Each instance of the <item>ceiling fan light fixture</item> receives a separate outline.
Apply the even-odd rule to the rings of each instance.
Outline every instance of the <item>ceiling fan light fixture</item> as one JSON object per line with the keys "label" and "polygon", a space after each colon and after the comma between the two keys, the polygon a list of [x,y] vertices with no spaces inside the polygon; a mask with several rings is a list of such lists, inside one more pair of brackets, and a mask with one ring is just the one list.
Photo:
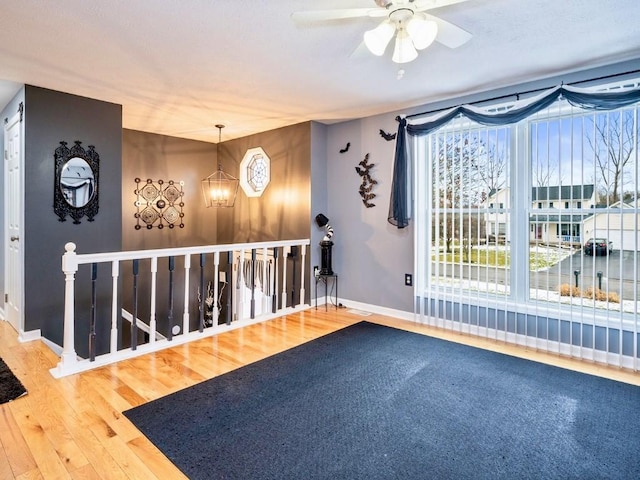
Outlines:
{"label": "ceiling fan light fixture", "polygon": [[406,29],[407,33],[411,39],[415,48],[418,50],[422,50],[433,44],[438,32],[438,26],[435,21],[429,20],[423,15],[419,14],[415,14],[407,24]]}
{"label": "ceiling fan light fixture", "polygon": [[397,28],[391,23],[387,19],[375,28],[364,33],[364,42],[371,53],[377,56],[382,56],[394,34]]}
{"label": "ceiling fan light fixture", "polygon": [[404,28],[399,28],[396,38],[394,51],[392,59],[395,63],[407,63],[416,59],[418,55],[417,51],[412,41],[407,32]]}

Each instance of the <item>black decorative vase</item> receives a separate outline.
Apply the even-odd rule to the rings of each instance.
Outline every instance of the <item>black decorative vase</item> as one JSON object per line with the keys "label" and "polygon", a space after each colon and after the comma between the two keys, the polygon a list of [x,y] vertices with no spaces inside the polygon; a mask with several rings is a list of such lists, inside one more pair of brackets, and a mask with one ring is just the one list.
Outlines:
{"label": "black decorative vase", "polygon": [[321,250],[321,266],[320,275],[333,275],[332,266],[332,250],[333,242],[329,240],[324,240],[320,242]]}

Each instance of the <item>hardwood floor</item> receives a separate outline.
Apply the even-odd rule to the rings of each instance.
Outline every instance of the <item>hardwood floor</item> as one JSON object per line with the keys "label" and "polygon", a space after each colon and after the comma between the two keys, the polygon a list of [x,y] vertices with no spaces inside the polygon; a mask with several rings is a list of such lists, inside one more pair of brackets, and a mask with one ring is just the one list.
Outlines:
{"label": "hardwood floor", "polygon": [[7,322],[0,321],[0,355],[28,390],[28,395],[0,406],[0,479],[178,479],[186,477],[147,440],[121,413],[125,410],[274,354],[362,320],[374,322],[471,345],[633,384],[640,385],[640,374],[523,349],[449,332],[441,331],[410,322],[377,315],[363,316],[350,313],[345,309],[329,311],[311,309],[303,312],[217,335],[210,338],[80,374],[56,380],[48,373],[58,359],[41,341],[19,344],[15,332]]}

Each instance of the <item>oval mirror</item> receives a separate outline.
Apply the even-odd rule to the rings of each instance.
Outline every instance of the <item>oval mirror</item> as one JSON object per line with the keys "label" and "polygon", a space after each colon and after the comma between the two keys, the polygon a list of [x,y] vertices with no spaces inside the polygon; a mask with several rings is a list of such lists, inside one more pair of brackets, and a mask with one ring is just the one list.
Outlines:
{"label": "oval mirror", "polygon": [[61,172],[59,185],[64,199],[70,206],[78,208],[86,206],[93,197],[95,190],[95,180],[92,168],[83,158],[75,157],[70,159],[64,164]]}

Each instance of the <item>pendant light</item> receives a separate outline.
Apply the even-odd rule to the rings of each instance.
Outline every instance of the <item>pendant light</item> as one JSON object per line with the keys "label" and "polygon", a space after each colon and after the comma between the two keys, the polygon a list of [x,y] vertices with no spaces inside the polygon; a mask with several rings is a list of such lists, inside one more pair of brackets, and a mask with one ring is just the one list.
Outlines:
{"label": "pendant light", "polygon": [[[212,207],[233,207],[234,205],[239,183],[238,179],[224,172],[220,163],[217,171],[202,180],[202,189],[205,202],[207,208]],[[219,136],[218,149],[221,142],[221,131],[225,126],[221,124],[214,125],[219,131]]]}

